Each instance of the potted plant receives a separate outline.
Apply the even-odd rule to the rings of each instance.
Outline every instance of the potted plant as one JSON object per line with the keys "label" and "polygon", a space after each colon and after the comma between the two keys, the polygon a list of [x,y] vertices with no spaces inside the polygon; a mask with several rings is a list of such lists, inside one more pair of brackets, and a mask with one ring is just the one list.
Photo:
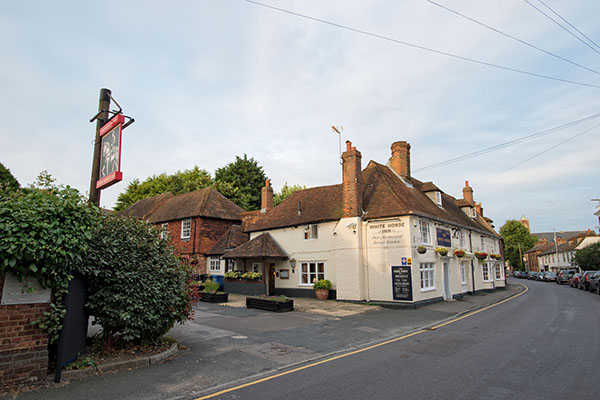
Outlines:
{"label": "potted plant", "polygon": [[228,292],[221,292],[217,290],[221,287],[219,283],[212,280],[208,280],[204,282],[204,288],[200,294],[200,300],[205,302],[216,303],[228,302]]}
{"label": "potted plant", "polygon": [[439,256],[446,256],[448,253],[448,249],[444,247],[437,247],[436,249],[435,247],[435,252],[439,254],[441,255]]}
{"label": "potted plant", "polygon": [[478,251],[474,252],[475,257],[479,259],[480,260],[485,260],[487,258],[488,254],[485,252],[481,252]]}
{"label": "potted plant", "polygon": [[293,300],[285,296],[267,296],[264,295],[260,296],[252,296],[246,297],[246,308],[253,308],[277,312],[282,312],[293,311]]}
{"label": "potted plant", "polygon": [[491,258],[495,260],[499,260],[498,261],[502,259],[502,256],[499,254],[493,253],[489,255],[490,257]]}
{"label": "potted plant", "polygon": [[427,250],[428,249],[424,246],[421,245],[416,248],[416,249],[419,254],[424,254]]}
{"label": "potted plant", "polygon": [[316,297],[320,300],[325,300],[328,298],[329,292],[332,286],[331,282],[329,280],[323,279],[324,280],[320,280],[316,281],[313,285],[313,288],[315,292]]}
{"label": "potted plant", "polygon": [[464,257],[465,253],[465,251],[461,249],[458,249],[454,251],[454,255],[458,258],[460,258]]}

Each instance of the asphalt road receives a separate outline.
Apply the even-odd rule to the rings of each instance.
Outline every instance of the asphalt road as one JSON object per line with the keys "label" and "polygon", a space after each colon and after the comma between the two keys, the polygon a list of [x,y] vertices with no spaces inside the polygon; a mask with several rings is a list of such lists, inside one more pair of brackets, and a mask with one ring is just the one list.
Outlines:
{"label": "asphalt road", "polygon": [[519,297],[437,329],[423,332],[401,340],[294,372],[213,397],[220,399],[380,399],[594,399],[600,398],[600,296],[554,283],[519,281],[529,286],[529,291]]}

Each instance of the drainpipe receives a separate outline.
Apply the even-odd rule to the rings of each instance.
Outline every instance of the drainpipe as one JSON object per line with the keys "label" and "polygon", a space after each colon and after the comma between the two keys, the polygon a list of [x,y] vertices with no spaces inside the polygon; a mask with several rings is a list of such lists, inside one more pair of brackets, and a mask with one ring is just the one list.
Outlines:
{"label": "drainpipe", "polygon": [[[474,269],[473,258],[471,258],[471,265],[472,285],[472,293],[474,296],[476,292],[475,288]],[[472,243],[472,231],[469,231],[469,239],[470,251],[473,252]]]}

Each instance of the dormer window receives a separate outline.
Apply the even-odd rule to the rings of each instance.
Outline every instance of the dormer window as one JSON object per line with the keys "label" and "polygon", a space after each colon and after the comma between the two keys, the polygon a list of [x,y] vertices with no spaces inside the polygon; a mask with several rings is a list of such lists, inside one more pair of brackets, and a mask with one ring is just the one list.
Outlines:
{"label": "dormer window", "polygon": [[435,193],[436,201],[437,205],[441,207],[442,205],[442,197],[441,192],[437,191]]}
{"label": "dormer window", "polygon": [[470,207],[470,214],[471,218],[476,218],[476,211],[474,207]]}
{"label": "dormer window", "polygon": [[305,228],[304,234],[304,238],[305,240],[318,238],[318,225],[314,224],[312,225],[307,225]]}

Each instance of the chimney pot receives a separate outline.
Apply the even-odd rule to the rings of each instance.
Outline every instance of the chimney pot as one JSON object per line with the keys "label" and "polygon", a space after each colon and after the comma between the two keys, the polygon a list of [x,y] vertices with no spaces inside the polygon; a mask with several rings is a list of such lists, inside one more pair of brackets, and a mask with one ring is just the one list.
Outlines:
{"label": "chimney pot", "polygon": [[469,204],[473,205],[474,202],[473,197],[473,189],[469,186],[468,181],[465,181],[465,186],[463,189],[463,199],[467,201]]}
{"label": "chimney pot", "polygon": [[348,140],[344,143],[346,143],[346,151],[350,151],[352,148],[352,142]]}
{"label": "chimney pot", "polygon": [[347,149],[342,155],[343,165],[342,200],[343,204],[343,217],[351,217],[362,216],[362,189],[361,160],[362,156],[360,152],[354,147],[350,141],[346,141]]}
{"label": "chimney pot", "polygon": [[273,189],[270,185],[270,181],[268,178],[265,182],[265,186],[261,189],[261,212],[265,212],[270,209],[273,208]]}

